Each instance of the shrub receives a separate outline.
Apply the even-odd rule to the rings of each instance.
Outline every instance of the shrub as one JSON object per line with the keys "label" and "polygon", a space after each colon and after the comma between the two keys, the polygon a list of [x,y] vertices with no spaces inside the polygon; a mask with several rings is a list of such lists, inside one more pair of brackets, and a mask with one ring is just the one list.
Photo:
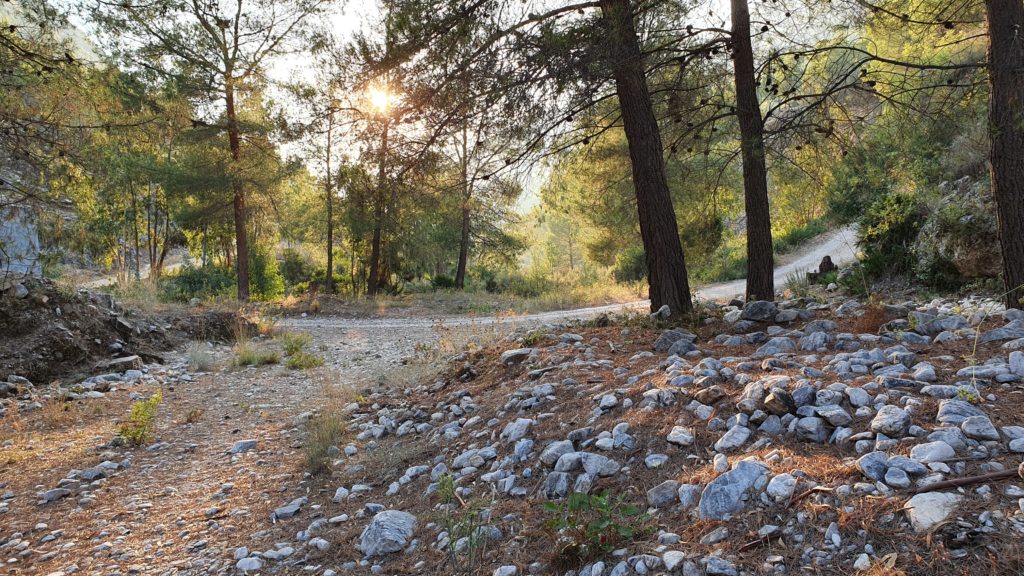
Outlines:
{"label": "shrub", "polygon": [[284,295],[284,279],[280,272],[277,262],[269,248],[257,245],[253,247],[249,254],[250,292],[253,299],[266,301],[277,299]]}
{"label": "shrub", "polygon": [[187,264],[180,269],[177,274],[164,277],[161,282],[161,298],[166,300],[186,302],[194,298],[204,299],[232,294],[236,282],[234,272],[217,266],[207,266],[196,268]]}
{"label": "shrub", "polygon": [[257,366],[275,364],[279,362],[279,355],[275,352],[265,351],[261,351],[249,343],[243,343],[236,346],[235,353],[236,353],[235,366]]}
{"label": "shrub", "polygon": [[135,446],[144,444],[152,440],[154,430],[157,407],[162,400],[162,395],[159,391],[147,400],[136,401],[131,408],[128,420],[121,424],[118,429],[118,434],[127,444]]}
{"label": "shrub", "polygon": [[302,370],[315,368],[323,365],[324,361],[320,356],[302,351],[299,351],[288,358],[286,365],[289,369],[296,370]]}
{"label": "shrub", "polygon": [[622,544],[631,541],[637,533],[641,533],[648,528],[649,516],[636,507],[625,503],[622,496],[612,496],[606,490],[598,495],[575,492],[562,502],[547,501],[543,504],[544,510],[553,516],[544,526],[554,532],[558,543],[557,557],[562,564],[578,565],[604,556]]}
{"label": "shrub", "polygon": [[287,356],[291,356],[301,351],[312,342],[312,336],[306,333],[298,332],[285,332],[279,335],[280,340]]}
{"label": "shrub", "polygon": [[612,270],[612,275],[615,281],[622,283],[637,282],[645,279],[647,274],[647,269],[645,253],[642,247],[632,247],[618,254],[616,258],[615,264]]}
{"label": "shrub", "polygon": [[892,193],[884,196],[872,204],[861,221],[861,239],[859,243],[864,252],[863,266],[870,275],[880,275],[888,273],[903,274],[911,271],[914,266],[912,246],[918,234],[923,218],[922,207],[911,195],[904,193]]}
{"label": "shrub", "polygon": [[186,352],[189,369],[196,372],[207,372],[213,367],[213,359],[208,347],[204,342],[194,341],[189,343]]}
{"label": "shrub", "polygon": [[304,446],[306,468],[312,474],[320,474],[328,471],[330,459],[337,451],[336,445],[344,435],[344,425],[339,415],[332,413],[326,413],[314,417],[309,420],[307,426],[307,433]]}
{"label": "shrub", "polygon": [[455,280],[453,277],[443,274],[439,274],[431,278],[431,286],[436,289],[450,289],[455,287]]}
{"label": "shrub", "polygon": [[312,265],[299,251],[289,248],[282,251],[282,261],[280,265],[280,271],[283,278],[288,286],[294,286],[301,282],[308,282],[315,271]]}

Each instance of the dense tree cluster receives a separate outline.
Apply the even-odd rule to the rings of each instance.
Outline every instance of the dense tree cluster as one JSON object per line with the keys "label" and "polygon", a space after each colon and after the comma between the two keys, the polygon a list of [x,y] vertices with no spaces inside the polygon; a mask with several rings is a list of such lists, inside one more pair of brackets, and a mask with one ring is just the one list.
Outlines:
{"label": "dense tree cluster", "polygon": [[[322,0],[86,2],[70,18],[42,0],[20,0],[0,31],[0,120],[4,174],[2,202],[63,204],[75,217],[50,217],[46,233],[61,249],[115,265],[123,277],[159,276],[169,247],[188,246],[197,259],[180,275],[214,291],[233,281],[238,299],[277,296],[287,285],[373,295],[421,283],[462,289],[473,283],[495,290],[515,283],[503,269],[527,269],[547,277],[647,280],[652,307],[688,313],[693,281],[745,276],[748,299],[774,299],[774,255],[834,220],[860,222],[867,272],[904,272],[945,288],[1001,273],[1008,305],[1018,306],[1024,293],[1024,176],[1021,172],[1024,48],[1018,35],[1024,12],[1019,0],[890,2],[785,0],[712,2],[607,0],[553,3],[513,0],[384,0],[369,25],[347,37],[331,33],[332,6]],[[991,265],[970,267],[986,234],[1001,247]],[[964,175],[977,199],[941,200]],[[305,73],[282,80],[273,73],[299,60]],[[538,192],[532,210],[520,210],[524,186]],[[84,41],[75,26],[96,33]]]}

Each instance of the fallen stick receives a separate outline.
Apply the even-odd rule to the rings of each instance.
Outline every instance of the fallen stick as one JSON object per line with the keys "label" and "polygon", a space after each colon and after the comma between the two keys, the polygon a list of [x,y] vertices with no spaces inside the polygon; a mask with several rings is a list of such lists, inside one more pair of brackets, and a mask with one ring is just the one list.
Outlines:
{"label": "fallen stick", "polygon": [[949,488],[961,487],[989,481],[1001,480],[1016,477],[1024,479],[1024,463],[1023,461],[1017,470],[1005,470],[976,476],[964,477],[930,484],[916,488],[910,492],[916,494]]}

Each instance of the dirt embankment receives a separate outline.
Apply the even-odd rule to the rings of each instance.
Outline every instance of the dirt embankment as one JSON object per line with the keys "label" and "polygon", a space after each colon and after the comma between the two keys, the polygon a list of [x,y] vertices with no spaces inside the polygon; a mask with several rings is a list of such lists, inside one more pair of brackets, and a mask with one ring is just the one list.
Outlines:
{"label": "dirt embankment", "polygon": [[145,362],[162,362],[161,353],[177,346],[189,339],[226,340],[241,320],[234,311],[178,308],[160,312],[146,313],[123,308],[110,294],[83,290],[69,291],[46,279],[28,279],[0,293],[0,376],[18,375],[37,383],[48,383],[57,379],[100,372],[111,360],[137,355]]}

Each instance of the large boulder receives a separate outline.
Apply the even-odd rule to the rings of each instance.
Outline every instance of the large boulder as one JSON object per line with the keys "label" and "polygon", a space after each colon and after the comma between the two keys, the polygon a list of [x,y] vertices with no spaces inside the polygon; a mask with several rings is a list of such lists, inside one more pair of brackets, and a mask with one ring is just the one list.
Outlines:
{"label": "large boulder", "polygon": [[417,520],[415,516],[405,512],[394,510],[387,510],[377,513],[361,534],[359,549],[368,558],[401,551],[408,543],[412,536],[416,526]]}
{"label": "large boulder", "polygon": [[752,460],[743,460],[736,463],[733,469],[723,474],[708,484],[702,492],[699,507],[699,514],[701,519],[723,520],[727,515],[737,512],[743,507],[744,495],[756,485],[761,477],[767,473],[767,469],[762,463]]}

